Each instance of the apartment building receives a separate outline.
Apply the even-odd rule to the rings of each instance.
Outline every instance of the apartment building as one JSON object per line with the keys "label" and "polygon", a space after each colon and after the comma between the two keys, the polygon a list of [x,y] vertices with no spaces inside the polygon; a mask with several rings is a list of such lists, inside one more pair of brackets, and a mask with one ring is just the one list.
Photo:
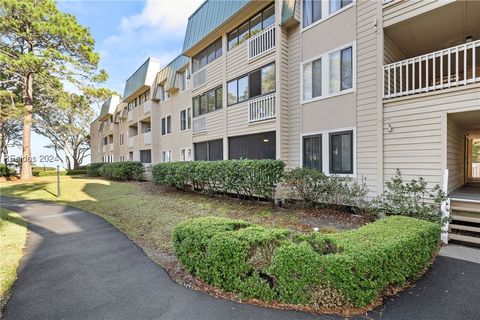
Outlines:
{"label": "apartment building", "polygon": [[206,0],[189,18],[181,56],[162,68],[151,57],[127,80],[122,100],[113,111],[108,100],[100,116],[92,125],[92,161],[140,160],[145,163],[189,160],[248,159],[283,159],[288,167],[309,166],[330,174],[364,178],[372,194],[382,193],[385,182],[399,169],[407,179],[422,177],[431,185],[440,184],[451,196],[453,209],[480,212],[480,194],[474,183],[480,180],[480,164],[476,164],[473,145],[480,137],[480,2],[444,0],[393,0],[389,1],[349,0],[216,1]]}

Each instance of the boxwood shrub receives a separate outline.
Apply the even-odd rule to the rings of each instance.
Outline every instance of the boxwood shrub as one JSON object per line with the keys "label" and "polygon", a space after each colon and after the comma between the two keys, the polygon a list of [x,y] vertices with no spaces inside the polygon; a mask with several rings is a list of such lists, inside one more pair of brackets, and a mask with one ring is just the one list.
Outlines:
{"label": "boxwood shrub", "polygon": [[291,304],[309,306],[313,309],[347,307],[365,307],[379,299],[384,291],[391,286],[402,286],[409,280],[416,279],[429,265],[436,253],[440,234],[440,226],[434,223],[403,216],[390,216],[355,230],[332,234],[313,233],[309,234],[298,234],[288,230],[267,228],[245,222],[223,218],[205,217],[185,221],[177,226],[172,235],[175,253],[187,270],[208,283],[246,298],[254,298]]}
{"label": "boxwood shrub", "polygon": [[101,176],[99,170],[103,165],[105,163],[92,163],[88,165],[87,170],[87,174],[90,176],[98,177]]}
{"label": "boxwood shrub", "polygon": [[251,198],[258,197],[268,199],[273,199],[276,184],[279,182],[283,175],[285,164],[279,160],[224,160],[222,161],[202,161],[162,163],[154,166],[152,172],[153,179],[156,184],[166,184],[174,186],[180,189],[193,189],[208,193],[232,193],[241,195]]}
{"label": "boxwood shrub", "polygon": [[125,181],[134,180],[143,180],[144,168],[142,163],[137,161],[125,161],[123,162],[119,162],[105,163],[97,169],[95,173],[98,173],[99,175],[108,179],[121,180]]}

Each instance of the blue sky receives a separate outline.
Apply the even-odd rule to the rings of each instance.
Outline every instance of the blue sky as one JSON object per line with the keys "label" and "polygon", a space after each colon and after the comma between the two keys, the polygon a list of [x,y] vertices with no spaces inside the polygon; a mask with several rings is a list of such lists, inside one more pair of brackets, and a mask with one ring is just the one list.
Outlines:
{"label": "blue sky", "polygon": [[[75,15],[79,23],[89,28],[96,42],[95,47],[101,58],[99,67],[106,70],[109,75],[109,80],[103,85],[122,94],[126,79],[150,56],[157,58],[165,65],[181,52],[183,44],[183,39],[188,17],[202,2],[202,0],[148,0],[142,1],[106,0],[98,1],[86,0],[82,1],[60,0],[57,5],[61,11]],[[32,133],[32,157],[36,159],[38,165],[44,165],[39,160],[42,155],[53,155],[53,151],[44,147],[49,144],[48,139]],[[21,156],[21,149],[10,150],[11,155]],[[55,161],[46,163],[47,166],[62,164]]]}

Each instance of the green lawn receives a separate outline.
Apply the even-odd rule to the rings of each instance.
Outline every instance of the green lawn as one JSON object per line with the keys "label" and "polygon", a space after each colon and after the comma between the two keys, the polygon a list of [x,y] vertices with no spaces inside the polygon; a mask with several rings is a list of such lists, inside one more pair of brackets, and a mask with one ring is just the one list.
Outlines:
{"label": "green lawn", "polygon": [[158,250],[168,253],[172,253],[171,233],[175,225],[189,218],[210,215],[238,218],[270,226],[292,227],[298,224],[299,216],[290,211],[279,214],[272,211],[270,205],[243,202],[228,199],[174,191],[162,191],[157,188],[153,188],[151,183],[139,183],[108,181],[103,179],[80,176],[61,176],[61,197],[57,198],[56,177],[40,177],[26,183],[18,182],[9,182],[0,184],[0,191],[2,195],[33,199],[56,201],[74,206],[98,214],[118,228],[143,248],[147,254],[155,256]]}
{"label": "green lawn", "polygon": [[27,234],[26,221],[21,218],[17,213],[1,208],[0,209],[0,281],[0,313],[9,296],[10,290],[17,277],[17,269],[21,258],[23,254],[23,249]]}

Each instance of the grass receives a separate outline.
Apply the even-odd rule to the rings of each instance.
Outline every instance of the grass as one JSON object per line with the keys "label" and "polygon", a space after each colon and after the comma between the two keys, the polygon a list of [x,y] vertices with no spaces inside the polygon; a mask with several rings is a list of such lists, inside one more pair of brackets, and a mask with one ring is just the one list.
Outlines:
{"label": "grass", "polygon": [[17,277],[17,271],[20,260],[23,254],[23,249],[27,233],[26,222],[16,213],[0,207],[0,251],[1,255],[0,264],[0,315],[3,307],[8,299],[11,287],[12,287]]}
{"label": "grass", "polygon": [[7,196],[20,197],[25,199],[54,201],[70,205],[98,214],[123,232],[143,248],[148,255],[155,256],[158,250],[168,253],[172,253],[171,233],[176,224],[190,218],[210,215],[228,217],[246,220],[264,225],[292,228],[299,224],[299,217],[292,212],[283,212],[279,214],[268,205],[251,203],[189,193],[161,191],[155,188],[151,191],[145,190],[143,186],[150,183],[139,183],[108,181],[103,179],[81,176],[61,176],[61,196],[57,197],[56,177],[39,177],[27,182],[9,182],[0,184],[0,191],[2,195]]}

